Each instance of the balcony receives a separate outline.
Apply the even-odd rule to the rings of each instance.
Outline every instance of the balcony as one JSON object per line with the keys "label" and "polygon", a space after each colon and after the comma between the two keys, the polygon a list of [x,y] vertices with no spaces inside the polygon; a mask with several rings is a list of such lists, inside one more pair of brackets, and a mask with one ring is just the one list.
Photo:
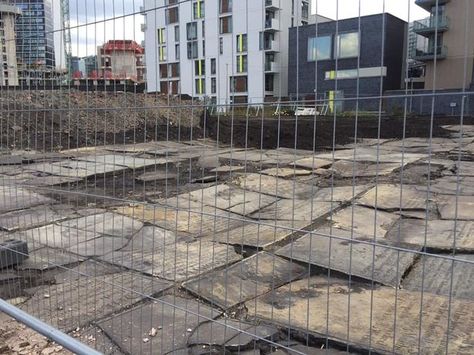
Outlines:
{"label": "balcony", "polygon": [[280,9],[279,5],[279,1],[277,0],[265,0],[265,4],[266,8],[267,9],[271,10],[276,11]]}
{"label": "balcony", "polygon": [[[415,0],[415,4],[419,6],[428,11],[430,11],[432,7],[436,6],[437,2],[437,0]],[[438,5],[443,5],[449,2],[451,0],[438,0]]]}
{"label": "balcony", "polygon": [[142,23],[140,27],[141,31],[141,32],[145,32],[147,30],[147,26],[146,23]]}
{"label": "balcony", "polygon": [[265,64],[265,72],[268,73],[276,73],[278,72],[277,65],[275,62],[271,61],[267,61]]}
{"label": "balcony", "polygon": [[432,17],[427,18],[419,21],[415,21],[413,27],[413,32],[427,37],[431,36],[435,32],[441,33],[447,31],[449,27],[449,18],[443,14],[442,16]]}
{"label": "balcony", "polygon": [[279,31],[280,27],[278,19],[272,18],[265,21],[265,30],[268,31],[274,32]]}
{"label": "balcony", "polygon": [[416,49],[415,53],[412,56],[414,60],[423,61],[430,61],[434,60],[436,55],[436,60],[441,60],[446,58],[447,56],[447,47],[445,46],[439,46],[436,51],[432,48],[422,49]]}
{"label": "balcony", "polygon": [[264,44],[264,50],[270,52],[279,52],[280,50],[279,46],[279,42],[275,40],[266,40]]}

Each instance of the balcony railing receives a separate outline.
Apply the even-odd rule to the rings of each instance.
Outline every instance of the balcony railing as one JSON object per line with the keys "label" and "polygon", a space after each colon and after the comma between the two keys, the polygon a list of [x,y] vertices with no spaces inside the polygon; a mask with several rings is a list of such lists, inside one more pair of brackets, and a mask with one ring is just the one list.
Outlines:
{"label": "balcony railing", "polygon": [[278,52],[279,50],[279,43],[275,40],[266,40],[264,43],[264,49],[265,51],[274,52]]}
{"label": "balcony railing", "polygon": [[265,72],[277,73],[277,66],[275,62],[271,61],[266,61],[265,64]]}
{"label": "balcony railing", "polygon": [[440,60],[445,59],[447,55],[447,47],[445,46],[440,46],[435,50],[434,48],[420,49],[416,49],[412,57],[414,60],[423,61]]}
{"label": "balcony railing", "polygon": [[273,18],[272,18],[265,21],[265,29],[269,31],[279,31],[279,22],[277,19]]}
{"label": "balcony railing", "polygon": [[267,9],[276,10],[280,9],[279,8],[279,1],[277,0],[265,0],[265,5]]}
{"label": "balcony railing", "polygon": [[451,0],[415,0],[415,4],[423,8],[429,12],[434,5],[435,7],[438,2],[438,5],[443,5],[450,1]]}
{"label": "balcony railing", "polygon": [[413,27],[413,31],[418,34],[423,35],[430,35],[436,31],[440,33],[448,30],[449,26],[449,18],[444,15],[434,17],[430,17],[419,21],[415,21]]}

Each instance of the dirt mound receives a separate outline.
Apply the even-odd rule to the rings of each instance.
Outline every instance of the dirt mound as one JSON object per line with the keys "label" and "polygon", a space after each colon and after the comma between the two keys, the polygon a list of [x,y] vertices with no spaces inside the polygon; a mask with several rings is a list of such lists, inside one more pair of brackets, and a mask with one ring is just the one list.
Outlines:
{"label": "dirt mound", "polygon": [[3,91],[0,97],[0,146],[7,148],[15,148],[41,150],[54,150],[104,144],[118,143],[142,142],[154,139],[188,137],[192,134],[195,139],[201,135],[199,125],[203,112],[203,108],[200,102],[173,98],[154,94],[141,94],[117,92],[85,92],[72,90],[40,91]]}

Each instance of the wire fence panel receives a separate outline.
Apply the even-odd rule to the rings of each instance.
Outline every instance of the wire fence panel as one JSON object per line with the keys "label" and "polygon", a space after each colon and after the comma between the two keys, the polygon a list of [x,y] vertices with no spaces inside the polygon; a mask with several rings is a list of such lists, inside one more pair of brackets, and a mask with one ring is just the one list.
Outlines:
{"label": "wire fence panel", "polygon": [[104,354],[288,354],[389,353],[468,354],[474,352],[474,118],[473,112],[474,4],[469,0],[233,0],[1,0],[0,5],[0,34],[3,64],[0,75],[0,297],[9,304],[1,303],[0,353],[55,354],[89,351],[71,338]]}

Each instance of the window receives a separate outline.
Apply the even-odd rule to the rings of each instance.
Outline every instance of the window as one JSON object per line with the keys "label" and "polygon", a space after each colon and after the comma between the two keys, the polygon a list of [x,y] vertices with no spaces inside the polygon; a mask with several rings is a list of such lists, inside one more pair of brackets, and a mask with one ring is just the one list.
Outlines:
{"label": "window", "polygon": [[206,22],[202,21],[202,36],[204,39],[205,35],[205,23]]}
{"label": "window", "polygon": [[332,41],[332,36],[323,36],[321,37],[314,37],[308,39],[308,61],[324,60],[331,59]]}
{"label": "window", "polygon": [[181,45],[177,44],[175,46],[175,58],[176,60],[180,60],[180,46]]}
{"label": "window", "polygon": [[219,39],[219,51],[220,55],[223,55],[223,39],[221,36]]}
{"label": "window", "polygon": [[205,94],[205,79],[203,78],[199,78],[195,79],[195,90],[196,94],[201,95]]}
{"label": "window", "polygon": [[171,63],[173,64],[169,64],[168,72],[169,76],[175,78],[175,77],[179,77],[180,73],[180,64],[178,63]]}
{"label": "window", "polygon": [[336,39],[335,54],[336,58],[342,58],[359,57],[359,36],[358,32],[352,32],[348,33],[339,34]]}
{"label": "window", "polygon": [[231,77],[230,84],[230,92],[233,93],[243,93],[247,92],[247,76],[241,76],[237,77]]}
{"label": "window", "polygon": [[205,56],[205,51],[206,47],[205,44],[205,40],[203,40],[202,43],[202,55]]}
{"label": "window", "polygon": [[304,19],[308,19],[309,15],[309,3],[304,1],[301,4],[301,17]]}
{"label": "window", "polygon": [[216,94],[217,90],[217,81],[215,77],[214,77],[212,78],[211,79],[211,94]]}
{"label": "window", "polygon": [[190,22],[192,23],[187,23],[187,40],[193,40],[197,39],[197,22]]}
{"label": "window", "polygon": [[195,20],[198,19],[204,18],[205,11],[204,2],[203,0],[200,0],[193,3],[193,17]]}
{"label": "window", "polygon": [[196,41],[192,41],[187,43],[187,55],[188,59],[194,59],[198,57],[198,42]]}
{"label": "window", "polygon": [[239,53],[243,52],[247,52],[247,34],[242,34],[235,36],[237,37],[236,40],[237,52]]}
{"label": "window", "polygon": [[237,73],[243,73],[247,72],[247,55],[241,55],[237,56]]}
{"label": "window", "polygon": [[161,64],[159,65],[160,77],[161,79],[169,77],[168,76],[168,66],[165,64]]}
{"label": "window", "polygon": [[274,90],[274,76],[270,74],[271,75],[265,75],[265,91],[269,92],[273,92]]}
{"label": "window", "polygon": [[166,61],[167,57],[166,52],[166,46],[161,46],[158,48],[159,54],[159,61],[162,61],[160,62]]}
{"label": "window", "polygon": [[205,60],[196,60],[195,63],[195,76],[204,76],[205,74]]}
{"label": "window", "polygon": [[225,13],[233,12],[232,11],[232,0],[219,0],[219,10],[220,14]]}
{"label": "window", "polygon": [[157,29],[158,44],[162,44],[166,43],[165,29],[163,28],[159,28],[160,29]]}
{"label": "window", "polygon": [[232,16],[228,16],[220,18],[220,33],[222,34],[231,33],[232,31]]}
{"label": "window", "polygon": [[179,7],[176,7],[172,8],[166,9],[166,24],[171,24],[178,23],[179,21]]}
{"label": "window", "polygon": [[210,63],[210,67],[211,75],[215,75],[216,73],[216,60],[215,58],[211,58]]}
{"label": "window", "polygon": [[174,30],[175,42],[179,42],[180,40],[180,34],[179,29],[180,29],[179,25],[176,25],[174,28]]}

